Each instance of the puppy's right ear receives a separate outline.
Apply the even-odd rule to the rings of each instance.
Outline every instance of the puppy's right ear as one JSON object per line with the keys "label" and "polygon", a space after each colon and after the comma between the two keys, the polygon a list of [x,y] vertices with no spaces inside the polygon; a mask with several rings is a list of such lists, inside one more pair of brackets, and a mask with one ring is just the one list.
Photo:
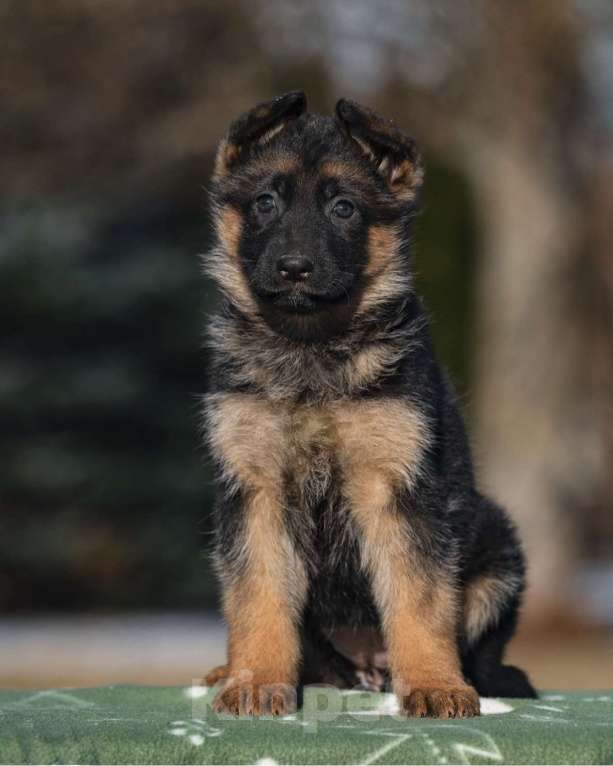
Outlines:
{"label": "puppy's right ear", "polygon": [[226,174],[248,151],[251,147],[265,144],[281,131],[290,122],[296,119],[305,112],[307,103],[305,93],[301,91],[293,91],[278,97],[268,102],[261,103],[235,120],[231,125],[227,136],[221,143],[217,152],[214,177],[219,178]]}

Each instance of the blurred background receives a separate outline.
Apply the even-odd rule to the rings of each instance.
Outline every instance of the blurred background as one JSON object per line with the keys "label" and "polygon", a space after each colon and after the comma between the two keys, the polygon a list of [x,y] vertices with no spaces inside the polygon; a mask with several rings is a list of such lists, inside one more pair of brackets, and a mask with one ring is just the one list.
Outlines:
{"label": "blurred background", "polygon": [[531,567],[523,626],[510,652],[542,687],[613,687],[613,7],[609,0],[458,0],[206,1],[134,0],[1,0],[0,13],[0,686],[90,685],[109,682],[188,683],[224,657],[216,588],[207,556],[212,496],[210,469],[199,439],[199,399],[205,389],[207,356],[201,345],[204,320],[217,298],[201,275],[198,257],[211,243],[205,193],[216,143],[232,118],[257,102],[294,88],[306,89],[312,110],[330,112],[339,96],[354,97],[392,118],[417,138],[427,158],[427,178],[415,245],[419,285],[431,312],[436,346],[460,390],[483,486],[506,504],[521,530]]}

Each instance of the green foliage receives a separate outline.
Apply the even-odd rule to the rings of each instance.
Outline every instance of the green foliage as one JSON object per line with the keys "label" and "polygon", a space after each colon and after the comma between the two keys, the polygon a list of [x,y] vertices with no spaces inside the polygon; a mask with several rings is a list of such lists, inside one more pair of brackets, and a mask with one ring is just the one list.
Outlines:
{"label": "green foliage", "polygon": [[199,398],[205,390],[206,355],[201,348],[204,306],[211,293],[199,276],[198,253],[206,246],[207,236],[200,186],[194,187],[191,199],[175,199],[171,188],[148,195],[145,190],[111,199],[45,201],[5,210],[0,247],[0,276],[7,298],[0,310],[4,336],[1,350],[0,419],[3,425],[0,444],[2,513],[0,543],[0,601],[5,608],[95,605],[183,605],[212,598],[203,534],[211,502],[210,479],[198,438]]}
{"label": "green foliage", "polygon": [[469,189],[465,177],[430,155],[427,159],[427,171],[422,203],[422,212],[417,223],[414,247],[418,289],[430,313],[434,340],[439,357],[446,366],[462,397],[470,390],[472,354],[472,330],[476,271],[475,246],[476,230]]}

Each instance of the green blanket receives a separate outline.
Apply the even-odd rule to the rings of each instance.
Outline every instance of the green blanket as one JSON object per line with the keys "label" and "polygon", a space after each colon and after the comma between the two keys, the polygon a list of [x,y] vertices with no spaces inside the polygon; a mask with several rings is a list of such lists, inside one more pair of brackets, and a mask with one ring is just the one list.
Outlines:
{"label": "green blanket", "polygon": [[594,764],[613,763],[613,693],[544,693],[540,700],[482,700],[483,715],[476,719],[454,721],[400,719],[395,713],[395,699],[390,695],[310,689],[305,694],[304,706],[298,714],[279,719],[241,720],[216,717],[210,709],[211,693],[198,688],[111,687],[92,689],[0,691],[0,763],[212,764],[239,763],[256,764],[393,764],[489,764]]}

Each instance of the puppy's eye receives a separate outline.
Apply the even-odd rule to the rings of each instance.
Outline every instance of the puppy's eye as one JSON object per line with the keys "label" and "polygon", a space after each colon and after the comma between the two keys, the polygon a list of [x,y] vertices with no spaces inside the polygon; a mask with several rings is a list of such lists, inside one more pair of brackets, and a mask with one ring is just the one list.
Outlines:
{"label": "puppy's eye", "polygon": [[275,211],[276,207],[276,203],[274,197],[268,193],[264,193],[259,195],[256,199],[256,207],[259,212],[265,214],[269,214]]}
{"label": "puppy's eye", "polygon": [[336,216],[342,219],[349,219],[353,215],[355,208],[354,204],[350,201],[346,199],[341,199],[337,201],[332,209],[332,213]]}

